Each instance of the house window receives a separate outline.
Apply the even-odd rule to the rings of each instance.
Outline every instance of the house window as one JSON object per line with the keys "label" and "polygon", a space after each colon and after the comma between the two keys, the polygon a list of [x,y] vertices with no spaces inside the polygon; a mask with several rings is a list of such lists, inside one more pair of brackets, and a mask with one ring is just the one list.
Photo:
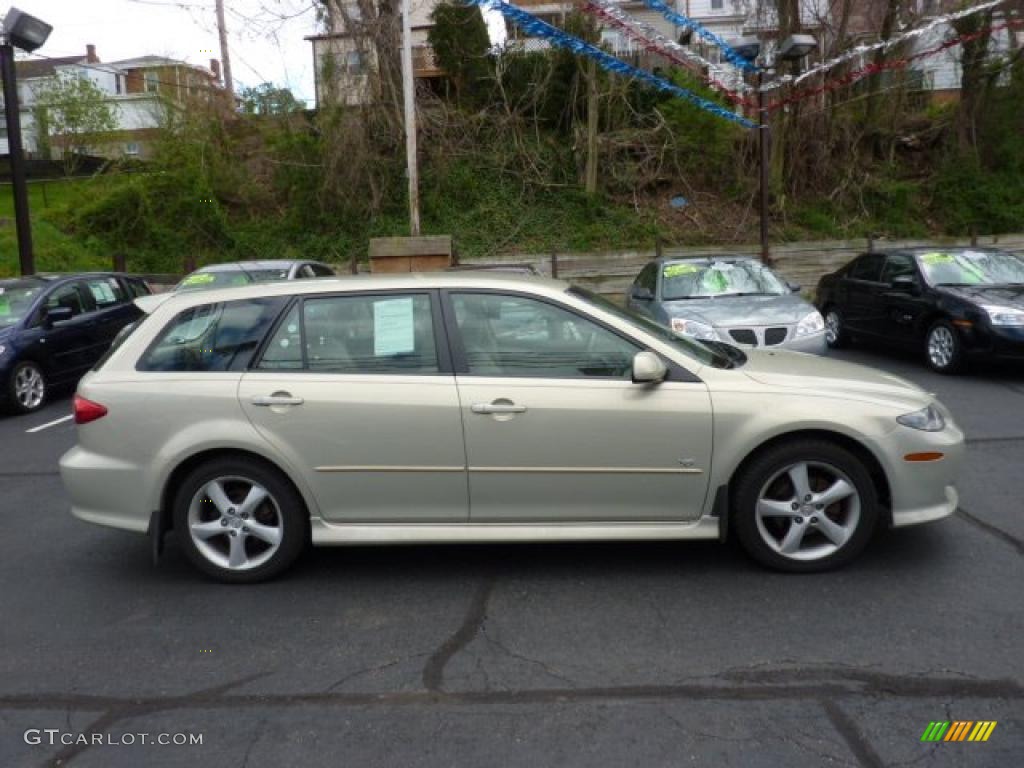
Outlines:
{"label": "house window", "polygon": [[351,75],[358,75],[364,73],[365,65],[363,54],[358,51],[351,51],[346,54],[345,71]]}
{"label": "house window", "polygon": [[146,92],[157,92],[159,88],[158,73],[150,71],[145,73],[145,88]]}
{"label": "house window", "polygon": [[724,7],[724,0],[711,0],[711,10],[722,10]]}
{"label": "house window", "polygon": [[123,91],[121,77],[118,73],[114,75],[115,95],[121,95]]}
{"label": "house window", "polygon": [[138,156],[140,153],[139,143],[135,142],[127,142],[124,146],[124,154],[127,156]]}

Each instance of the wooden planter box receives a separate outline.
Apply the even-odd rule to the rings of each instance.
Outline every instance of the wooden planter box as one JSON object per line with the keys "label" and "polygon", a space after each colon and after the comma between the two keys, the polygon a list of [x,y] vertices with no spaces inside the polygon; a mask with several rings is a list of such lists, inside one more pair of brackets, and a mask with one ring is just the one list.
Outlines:
{"label": "wooden planter box", "polygon": [[421,236],[417,237],[370,238],[369,247],[370,271],[374,273],[398,273],[432,271],[441,270],[453,265],[453,248],[451,236]]}

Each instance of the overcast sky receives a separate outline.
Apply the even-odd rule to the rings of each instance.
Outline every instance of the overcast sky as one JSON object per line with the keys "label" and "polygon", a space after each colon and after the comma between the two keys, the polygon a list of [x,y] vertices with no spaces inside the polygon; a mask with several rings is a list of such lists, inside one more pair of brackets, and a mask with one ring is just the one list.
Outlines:
{"label": "overcast sky", "polygon": [[[84,54],[86,43],[95,44],[101,61],[112,61],[150,54],[167,56],[206,66],[211,58],[220,58],[213,0],[19,0],[12,0],[17,7],[51,24],[55,28],[48,41],[37,53],[53,57]],[[313,106],[314,90],[311,44],[303,38],[317,32],[313,0],[226,0],[231,60],[236,89],[268,81],[290,87],[297,98]]]}

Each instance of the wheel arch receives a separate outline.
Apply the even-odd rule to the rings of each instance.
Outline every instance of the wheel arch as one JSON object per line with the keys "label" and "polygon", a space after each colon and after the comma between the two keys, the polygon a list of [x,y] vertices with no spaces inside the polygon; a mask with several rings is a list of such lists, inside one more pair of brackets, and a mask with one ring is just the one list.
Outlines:
{"label": "wheel arch", "polygon": [[154,511],[150,526],[150,535],[155,536],[154,545],[157,555],[162,547],[162,536],[173,527],[172,508],[175,494],[179,485],[187,475],[199,466],[212,460],[231,458],[242,458],[256,462],[277,473],[291,486],[306,508],[307,534],[309,523],[309,516],[312,511],[309,499],[287,470],[265,456],[250,450],[234,447],[220,447],[201,450],[182,459],[168,475],[161,489],[159,507]]}
{"label": "wheel arch", "polygon": [[[800,440],[814,439],[831,442],[847,450],[863,462],[869,473],[880,503],[882,516],[887,527],[891,525],[891,513],[892,499],[889,481],[882,464],[871,450],[858,440],[840,432],[824,429],[800,429],[772,436],[750,451],[735,467],[729,477],[728,484],[729,499],[735,499],[735,484],[753,460],[766,451],[785,443]],[[730,503],[729,516],[734,515],[735,511]]]}

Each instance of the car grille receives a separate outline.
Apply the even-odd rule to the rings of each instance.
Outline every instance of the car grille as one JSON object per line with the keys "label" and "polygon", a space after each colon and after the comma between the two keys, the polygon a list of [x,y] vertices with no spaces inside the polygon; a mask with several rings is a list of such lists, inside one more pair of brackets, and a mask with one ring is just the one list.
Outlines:
{"label": "car grille", "polygon": [[736,343],[743,345],[755,347],[760,346],[778,346],[784,344],[788,338],[790,329],[786,327],[758,327],[756,328],[734,328],[726,329],[729,337]]}

